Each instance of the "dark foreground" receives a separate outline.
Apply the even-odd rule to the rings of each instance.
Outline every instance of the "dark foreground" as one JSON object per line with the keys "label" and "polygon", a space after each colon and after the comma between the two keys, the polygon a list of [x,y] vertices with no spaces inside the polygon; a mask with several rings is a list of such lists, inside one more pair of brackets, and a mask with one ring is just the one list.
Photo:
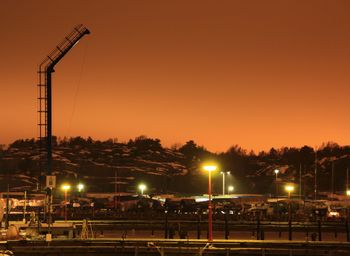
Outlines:
{"label": "dark foreground", "polygon": [[258,256],[267,255],[290,256],[294,255],[301,256],[323,256],[327,255],[346,256],[350,256],[350,243],[334,242],[322,242],[316,241],[308,242],[267,240],[261,241],[235,240],[215,240],[209,244],[207,240],[177,239],[105,239],[79,240],[54,240],[50,242],[42,241],[32,241],[26,240],[1,242],[1,249],[12,251],[15,256],[43,255],[62,255],[66,256],[89,255],[99,255],[103,256],[118,255],[131,255],[135,256],[152,255],[166,255],[170,256],[187,255],[235,255]]}

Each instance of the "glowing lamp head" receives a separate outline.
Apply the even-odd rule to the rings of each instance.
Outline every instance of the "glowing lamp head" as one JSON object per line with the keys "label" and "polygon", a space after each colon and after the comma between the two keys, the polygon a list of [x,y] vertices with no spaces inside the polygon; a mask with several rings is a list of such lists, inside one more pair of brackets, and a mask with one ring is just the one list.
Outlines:
{"label": "glowing lamp head", "polygon": [[279,171],[278,169],[275,169],[274,172],[276,175],[280,172]]}
{"label": "glowing lamp head", "polygon": [[288,192],[290,192],[294,191],[294,186],[290,185],[286,185],[288,186],[285,186],[285,190]]}
{"label": "glowing lamp head", "polygon": [[228,186],[228,190],[229,192],[233,192],[234,190],[234,186]]}
{"label": "glowing lamp head", "polygon": [[68,184],[63,184],[61,187],[62,190],[66,191],[70,190],[71,186]]}
{"label": "glowing lamp head", "polygon": [[202,168],[205,170],[209,172],[214,171],[217,169],[217,166],[213,165],[206,165]]}
{"label": "glowing lamp head", "polygon": [[346,193],[347,196],[350,196],[350,190],[347,190]]}
{"label": "glowing lamp head", "polygon": [[142,195],[145,189],[146,191],[146,187],[147,188],[145,184],[139,184],[139,186],[138,187],[141,192]]}
{"label": "glowing lamp head", "polygon": [[146,185],[142,184],[140,184],[139,187],[140,190],[144,190],[146,187]]}
{"label": "glowing lamp head", "polygon": [[84,188],[84,184],[79,183],[77,186],[78,191],[81,192]]}

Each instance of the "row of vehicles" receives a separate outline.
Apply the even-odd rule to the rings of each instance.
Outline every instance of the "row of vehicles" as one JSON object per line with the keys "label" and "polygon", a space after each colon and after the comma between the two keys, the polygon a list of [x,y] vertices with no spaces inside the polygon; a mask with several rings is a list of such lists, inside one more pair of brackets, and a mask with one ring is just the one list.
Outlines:
{"label": "row of vehicles", "polygon": [[[71,218],[115,218],[122,215],[142,214],[146,216],[147,214],[160,215],[164,214],[173,215],[206,215],[208,212],[208,200],[204,197],[197,198],[193,197],[152,197],[136,195],[125,195],[102,198],[96,198],[76,197],[67,201],[55,200],[53,206],[53,213],[59,218],[63,216],[66,210]],[[321,200],[317,201],[307,201],[296,199],[289,200],[281,198],[277,199],[260,197],[230,197],[215,197],[212,201],[213,213],[218,216],[230,216],[231,219],[242,220],[254,220],[258,218],[262,220],[287,220],[291,216],[293,220],[303,221],[326,220],[342,220],[348,216],[348,207],[342,202]],[[10,215],[22,215],[40,209],[44,212],[45,203],[44,198],[25,200],[12,198],[8,201],[3,197],[0,202],[0,213],[4,213],[8,204]]]}

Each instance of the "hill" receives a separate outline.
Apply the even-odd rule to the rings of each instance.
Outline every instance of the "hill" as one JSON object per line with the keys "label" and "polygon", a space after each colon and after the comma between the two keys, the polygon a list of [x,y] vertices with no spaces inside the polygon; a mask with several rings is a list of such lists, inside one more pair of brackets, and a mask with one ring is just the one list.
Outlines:
{"label": "hill", "polygon": [[[254,193],[275,194],[275,176],[274,170],[279,168],[278,181],[278,187],[286,183],[293,182],[298,185],[301,177],[302,194],[310,195],[313,193],[315,172],[315,151],[312,147],[272,149],[268,152],[248,153],[237,145],[222,153],[212,153],[190,141],[178,148],[163,148],[159,140],[140,136],[126,143],[121,143],[112,140],[102,141],[78,137],[67,139],[54,139],[53,156],[53,170],[58,179],[58,184],[69,181],[72,185],[83,181],[89,191],[100,192],[111,192],[115,191],[130,192],[136,192],[138,183],[143,182],[147,184],[149,193],[207,193],[207,175],[200,168],[202,163],[207,159],[213,159],[219,163],[221,171],[230,171],[231,174],[226,176],[226,185],[234,185],[236,193]],[[0,186],[5,189],[9,183],[12,191],[34,190],[42,185],[44,171],[40,168],[38,140],[30,139],[15,141],[7,147],[0,147]],[[346,187],[346,171],[349,165],[350,146],[340,146],[334,143],[328,143],[322,145],[317,151],[317,182],[319,191],[331,191],[332,187],[335,191],[344,192]],[[222,193],[222,176],[219,172],[213,175],[213,189],[215,193]],[[332,170],[333,168],[334,185],[331,184]],[[280,194],[284,193],[281,187]]]}

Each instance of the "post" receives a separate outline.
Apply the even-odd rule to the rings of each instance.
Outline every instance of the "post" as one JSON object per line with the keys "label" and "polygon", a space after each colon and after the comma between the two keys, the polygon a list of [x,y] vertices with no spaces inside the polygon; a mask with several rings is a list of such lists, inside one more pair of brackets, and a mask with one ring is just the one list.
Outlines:
{"label": "post", "polygon": [[209,197],[208,206],[208,211],[209,209],[208,218],[208,223],[209,235],[208,239],[210,243],[213,239],[213,236],[212,231],[213,233],[212,226],[212,211],[211,192],[211,171],[209,171],[209,173],[208,178],[209,176],[208,183],[208,199]]}
{"label": "post", "polygon": [[165,218],[164,233],[164,238],[167,239],[168,237],[168,215],[166,210],[165,212]]}
{"label": "post", "polygon": [[115,194],[114,199],[114,206],[115,210],[117,210],[118,200],[118,196],[117,194],[118,190],[117,181],[118,183],[117,178],[118,174],[117,172],[117,168],[114,173],[114,184],[115,182],[114,190]]}
{"label": "post", "polygon": [[9,206],[10,208],[9,201],[9,184],[7,184],[7,189],[6,204],[6,217],[5,228],[8,229],[9,225]]}
{"label": "post", "polygon": [[349,168],[347,168],[346,179],[346,192],[349,188]]}
{"label": "post", "polygon": [[261,213],[257,214],[257,225],[256,236],[257,240],[260,240],[260,214]]}
{"label": "post", "polygon": [[222,172],[223,176],[223,193],[221,194],[225,195],[225,172]]}
{"label": "post", "polygon": [[64,202],[65,202],[64,213],[65,221],[67,221],[67,189],[65,189],[64,192],[65,199]]}
{"label": "post", "polygon": [[299,177],[299,194],[301,200],[302,198],[302,165],[300,162]]}
{"label": "post", "polygon": [[331,177],[331,182],[332,182],[331,186],[332,192],[331,191],[332,195],[331,193],[332,197],[331,201],[332,200],[333,202],[334,197],[334,161],[332,161],[332,167],[331,172],[332,170]]}
{"label": "post", "polygon": [[26,223],[26,204],[27,196],[27,192],[25,189],[24,194],[24,198],[23,213],[23,223]]}
{"label": "post", "polygon": [[278,198],[278,183],[277,182],[279,170],[277,169],[274,170],[275,176],[275,197]]}
{"label": "post", "polygon": [[276,176],[275,181],[275,190],[276,198],[278,198],[278,189],[277,178],[278,172],[275,172]]}
{"label": "post", "polygon": [[319,218],[318,223],[318,240],[321,241],[322,241],[322,236],[321,225],[321,221]]}
{"label": "post", "polygon": [[317,149],[314,150],[316,150],[315,153],[315,163],[314,178],[314,200],[317,200]]}
{"label": "post", "polygon": [[291,202],[290,193],[291,193],[289,190],[288,196],[288,200],[289,198],[288,203],[288,226],[289,240],[292,240],[292,232],[291,217]]}
{"label": "post", "polygon": [[201,216],[200,212],[198,212],[197,223],[197,239],[200,239],[201,235]]}
{"label": "post", "polygon": [[228,239],[229,237],[229,232],[228,217],[228,210],[226,210],[225,213],[225,239]]}
{"label": "post", "polygon": [[348,221],[348,216],[349,212],[348,211],[348,206],[346,209],[346,218],[345,225],[347,238],[347,242],[350,242],[349,226]]}

